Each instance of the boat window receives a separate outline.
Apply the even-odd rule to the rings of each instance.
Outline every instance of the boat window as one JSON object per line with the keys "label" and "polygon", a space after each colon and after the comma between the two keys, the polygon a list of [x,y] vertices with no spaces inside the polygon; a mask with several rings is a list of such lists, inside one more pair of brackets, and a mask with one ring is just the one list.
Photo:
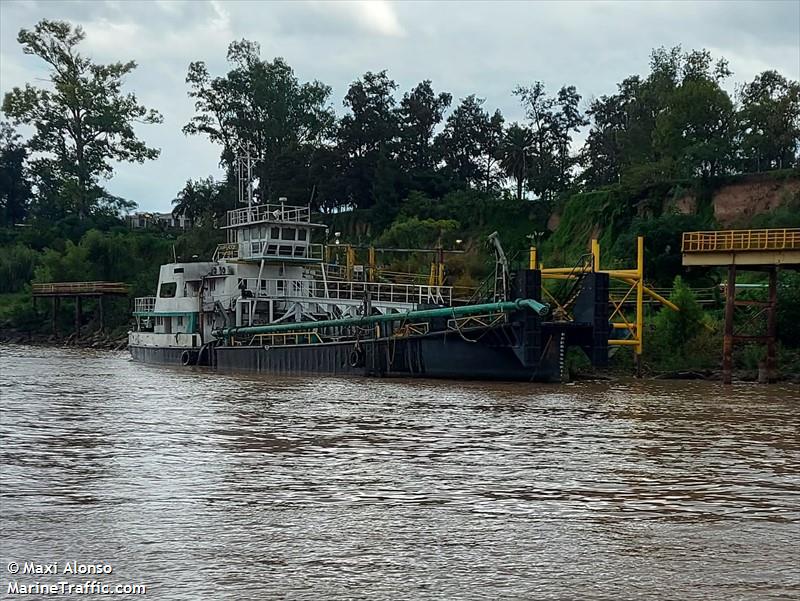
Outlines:
{"label": "boat window", "polygon": [[178,316],[177,319],[177,326],[183,326],[183,318],[182,316]]}
{"label": "boat window", "polygon": [[184,273],[184,268],[182,267],[178,267],[174,268],[173,272],[177,274],[178,273]]}
{"label": "boat window", "polygon": [[292,247],[290,246],[280,246],[279,249],[279,254],[282,255],[286,255],[291,256],[292,254]]}
{"label": "boat window", "polygon": [[304,247],[300,246],[296,246],[294,249],[294,256],[297,257],[303,257],[304,255]]}
{"label": "boat window", "polygon": [[281,235],[281,240],[295,240],[295,228],[282,228]]}
{"label": "boat window", "polygon": [[280,237],[280,228],[278,227],[271,227],[270,237],[274,240],[278,240]]}
{"label": "boat window", "polygon": [[251,255],[259,255],[261,252],[261,243],[259,242],[252,242],[251,245]]}
{"label": "boat window", "polygon": [[177,286],[176,282],[166,282],[160,285],[159,296],[161,298],[171,298],[175,297]]}
{"label": "boat window", "polygon": [[306,241],[307,239],[307,230],[302,229],[298,229],[298,237],[297,239],[301,241]]}

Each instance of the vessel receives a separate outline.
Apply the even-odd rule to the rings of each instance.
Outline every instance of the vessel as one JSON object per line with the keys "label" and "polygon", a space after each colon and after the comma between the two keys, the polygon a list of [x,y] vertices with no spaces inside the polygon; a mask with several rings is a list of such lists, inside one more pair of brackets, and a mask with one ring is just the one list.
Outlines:
{"label": "vessel", "polygon": [[581,347],[595,366],[605,365],[609,356],[608,275],[599,272],[583,274],[571,293],[572,319],[560,320],[542,299],[541,271],[534,269],[511,271],[496,233],[488,239],[495,252],[495,272],[484,292],[465,299],[457,299],[451,286],[444,285],[442,269],[425,284],[391,279],[371,265],[340,264],[331,260],[331,246],[315,241],[325,237],[325,226],[314,222],[310,206],[254,202],[249,182],[241,199],[247,205],[226,213],[227,242],[219,245],[210,261],[172,262],[161,266],[156,296],[135,298],[134,327],[129,333],[129,350],[134,360],[150,363],[208,367],[222,371],[245,371],[269,374],[315,374],[496,380],[559,381],[565,377],[565,353],[570,346]]}

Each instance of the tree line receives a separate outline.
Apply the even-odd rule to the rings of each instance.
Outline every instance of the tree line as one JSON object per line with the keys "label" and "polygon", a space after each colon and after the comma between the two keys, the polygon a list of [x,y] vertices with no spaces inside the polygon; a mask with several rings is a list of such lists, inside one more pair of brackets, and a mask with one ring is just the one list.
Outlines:
{"label": "tree line", "polygon": [[[647,76],[632,75],[616,85],[616,92],[586,101],[572,84],[551,92],[539,81],[512,89],[524,112],[524,120],[510,122],[476,93],[457,100],[427,79],[402,93],[386,71],[368,72],[351,83],[343,99],[341,116],[334,110],[331,87],[319,81],[302,82],[283,58],[262,59],[257,42],[242,40],[229,44],[227,73],[212,74],[203,60],[189,64],[186,81],[196,113],[182,130],[188,135],[204,136],[220,147],[221,182],[208,177],[188,181],[174,199],[175,211],[208,223],[236,204],[236,156],[245,148],[255,157],[255,198],[263,203],[283,196],[326,213],[355,207],[393,216],[412,193],[436,200],[459,190],[475,190],[489,195],[551,203],[561,195],[630,180],[648,182],[790,168],[800,165],[800,83],[769,69],[738,88],[733,97],[722,86],[733,76],[726,61],[704,50],[683,51],[680,47],[654,49]],[[142,162],[158,158],[159,151],[137,137],[135,125],[161,123],[161,114],[140,104],[134,93],[124,92],[124,77],[137,67],[134,62],[100,65],[77,50],[85,35],[82,29],[65,22],[44,20],[17,35],[24,52],[41,58],[50,68],[50,87],[27,85],[6,92],[2,106],[6,121],[0,127],[0,214],[4,225],[32,219],[60,220],[67,216],[114,215],[133,206],[130,200],[112,196],[104,186],[116,162]],[[32,133],[25,141],[15,127],[23,125]],[[577,148],[576,137],[586,131],[585,142]]]}

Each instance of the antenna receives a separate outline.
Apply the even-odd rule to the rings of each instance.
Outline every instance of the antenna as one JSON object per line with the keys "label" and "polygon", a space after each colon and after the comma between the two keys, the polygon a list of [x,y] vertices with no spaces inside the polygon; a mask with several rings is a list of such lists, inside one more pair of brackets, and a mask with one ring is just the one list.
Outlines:
{"label": "antenna", "polygon": [[239,204],[247,204],[248,208],[251,208],[253,203],[253,162],[254,158],[251,153],[252,145],[249,143],[239,145],[239,150],[236,158],[238,174]]}

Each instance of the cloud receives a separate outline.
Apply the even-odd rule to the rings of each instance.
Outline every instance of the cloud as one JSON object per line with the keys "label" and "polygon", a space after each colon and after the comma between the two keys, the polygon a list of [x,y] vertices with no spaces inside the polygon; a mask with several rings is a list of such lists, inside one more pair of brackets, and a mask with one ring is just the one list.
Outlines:
{"label": "cloud", "polygon": [[780,1],[696,2],[395,2],[351,1],[268,2],[220,0],[130,2],[129,1],[0,1],[0,93],[28,81],[40,86],[48,71],[38,58],[23,55],[15,38],[20,27],[31,28],[40,18],[65,19],[84,27],[88,36],[82,50],[99,62],[135,60],[140,67],[126,79],[126,90],[134,91],[142,103],[164,113],[164,125],[141,127],[138,132],[149,144],[162,148],[160,160],[140,165],[119,165],[109,190],[139,203],[144,209],[164,211],[187,179],[218,173],[219,149],[200,136],[185,137],[180,129],[194,114],[184,81],[189,61],[204,60],[212,74],[223,74],[227,70],[226,49],[231,40],[244,38],[259,42],[263,58],[284,57],[302,80],[319,79],[333,87],[332,102],[339,112],[348,85],[368,70],[386,70],[399,83],[399,95],[423,79],[431,79],[436,90],[451,92],[456,99],[475,93],[486,99],[487,109],[500,108],[509,121],[523,119],[522,110],[511,92],[515,85],[542,80],[551,92],[566,84],[574,84],[585,100],[615,91],[616,84],[631,73],[647,73],[650,50],[655,47],[681,45],[686,49],[705,48],[728,59],[734,76],[728,85],[748,81],[765,68],[773,68],[794,79],[800,79],[800,3]]}

